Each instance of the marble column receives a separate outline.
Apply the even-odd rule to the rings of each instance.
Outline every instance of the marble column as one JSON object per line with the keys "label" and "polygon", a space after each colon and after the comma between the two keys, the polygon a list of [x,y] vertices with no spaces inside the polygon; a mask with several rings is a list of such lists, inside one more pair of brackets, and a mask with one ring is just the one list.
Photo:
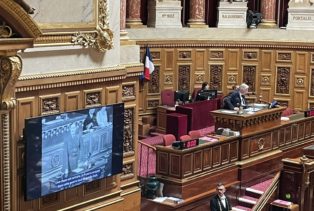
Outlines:
{"label": "marble column", "polygon": [[262,17],[263,17],[262,21],[259,25],[258,27],[261,28],[275,28],[277,27],[275,18],[276,8],[276,0],[261,0],[261,9]]}
{"label": "marble column", "polygon": [[129,28],[140,28],[144,27],[142,21],[140,17],[141,5],[141,0],[128,0],[126,3],[126,27]]}
{"label": "marble column", "polygon": [[127,40],[129,39],[127,35],[126,26],[126,0],[120,0],[120,39],[123,40]]}
{"label": "marble column", "polygon": [[205,23],[205,0],[190,0],[190,18],[188,21],[188,26],[192,28],[204,28],[208,27]]}

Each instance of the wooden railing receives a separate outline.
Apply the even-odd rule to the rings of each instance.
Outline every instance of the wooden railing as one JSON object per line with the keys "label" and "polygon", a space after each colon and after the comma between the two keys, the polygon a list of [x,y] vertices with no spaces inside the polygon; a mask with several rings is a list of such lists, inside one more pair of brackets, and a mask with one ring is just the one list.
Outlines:
{"label": "wooden railing", "polygon": [[[153,146],[143,142],[139,140],[138,139],[139,153],[139,167],[138,174],[141,178],[142,177],[145,175],[145,177],[148,177],[150,164],[155,166],[156,164],[155,162],[151,162],[150,156],[150,152],[154,152],[151,154],[155,154],[156,156],[156,148]],[[146,166],[146,173],[144,174],[142,174],[143,165],[144,166]],[[147,149],[147,151],[146,152],[142,149]],[[142,160],[145,158],[146,158],[146,160]],[[144,162],[146,163],[143,163]]]}

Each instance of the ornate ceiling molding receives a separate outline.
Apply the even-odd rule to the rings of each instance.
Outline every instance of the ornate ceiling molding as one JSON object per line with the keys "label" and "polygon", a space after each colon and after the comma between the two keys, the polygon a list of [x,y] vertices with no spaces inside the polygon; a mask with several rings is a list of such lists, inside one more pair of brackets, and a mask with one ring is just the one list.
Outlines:
{"label": "ornate ceiling molding", "polygon": [[10,26],[22,37],[25,38],[35,38],[39,37],[42,33],[39,27],[35,22],[19,4],[12,0],[1,0],[0,3],[0,17]]}

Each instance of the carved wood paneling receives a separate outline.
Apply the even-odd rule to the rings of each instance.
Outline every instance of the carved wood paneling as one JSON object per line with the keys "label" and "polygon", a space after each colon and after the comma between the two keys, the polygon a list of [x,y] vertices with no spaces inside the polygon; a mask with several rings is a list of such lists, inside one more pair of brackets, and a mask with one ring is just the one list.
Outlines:
{"label": "carved wood paneling", "polygon": [[85,90],[84,93],[85,100],[84,104],[85,102],[85,107],[98,106],[102,105],[102,89],[94,89],[90,90]]}
{"label": "carved wood paneling", "polygon": [[189,65],[183,65],[183,64],[178,66],[178,90],[190,91],[190,80],[191,66]]}
{"label": "carved wood paneling", "polygon": [[105,104],[112,104],[116,103],[121,102],[119,90],[120,88],[120,86],[109,86],[111,87],[106,87],[105,90]]}
{"label": "carved wood paneling", "polygon": [[84,195],[89,195],[89,194],[97,192],[101,190],[101,180],[95,180],[93,181],[92,181],[84,185]]}
{"label": "carved wood paneling", "polygon": [[164,85],[173,85],[174,83],[174,78],[173,73],[164,73]]}
{"label": "carved wood paneling", "polygon": [[195,80],[194,78],[195,82],[193,83],[198,84],[202,84],[205,80],[205,73],[203,72],[195,72],[194,77],[195,75]]}
{"label": "carved wood paneling", "polygon": [[64,93],[65,99],[65,111],[68,111],[77,110],[81,108],[82,108],[81,102],[81,95],[79,91],[74,91],[76,92],[68,92]]}
{"label": "carved wood paneling", "polygon": [[[183,177],[188,177],[186,176],[192,175],[193,171],[193,157],[192,153],[191,153],[184,155],[182,158],[182,163],[184,164],[183,167],[182,171]],[[180,170],[176,168],[175,168],[173,164],[170,171],[170,172],[174,171],[174,175],[177,175],[177,170]],[[174,161],[178,159],[176,158],[178,157],[170,155],[171,159],[173,156],[174,160]],[[180,175],[180,171],[179,173],[178,177]]]}
{"label": "carved wood paneling", "polygon": [[58,113],[60,112],[60,108],[61,100],[60,98],[61,94],[57,94],[57,95],[40,96],[40,103],[41,113],[42,115],[46,115],[51,114]]}
{"label": "carved wood paneling", "polygon": [[35,99],[35,97],[29,97],[27,98],[21,98],[17,99],[17,119],[18,121],[16,125],[18,134],[21,135],[23,134],[24,122],[26,118],[37,116],[38,112],[38,106],[36,106]]}
{"label": "carved wood paneling", "polygon": [[237,161],[238,159],[239,152],[238,151],[238,142],[236,141],[231,143],[230,142],[229,148],[230,146],[230,161]]}
{"label": "carved wood paneling", "polygon": [[190,50],[179,50],[178,53],[178,60],[191,60],[192,58],[192,51]]}
{"label": "carved wood paneling", "polygon": [[107,177],[105,180],[105,189],[107,190],[111,190],[117,187],[118,185],[118,180],[117,182],[118,178],[118,175],[113,175],[115,176]]}
{"label": "carved wood paneling", "polygon": [[146,101],[147,103],[147,109],[154,109],[158,106],[160,105],[160,99],[159,98],[157,99],[150,99]]}
{"label": "carved wood paneling", "polygon": [[296,61],[295,59],[296,65],[296,72],[301,73],[305,73],[307,72],[308,58],[308,53],[304,52],[297,52],[296,55]]}
{"label": "carved wood paneling", "polygon": [[160,92],[159,88],[160,86],[159,82],[160,80],[160,66],[155,66],[155,69],[150,76],[151,78],[151,79],[148,83],[148,94],[155,94]]}
{"label": "carved wood paneling", "polygon": [[136,95],[137,91],[136,88],[136,84],[135,82],[131,82],[129,83],[123,83],[122,86],[122,97],[123,101],[129,101],[134,100],[136,99]]}
{"label": "carved wood paneling", "polygon": [[306,97],[306,92],[303,90],[294,90],[294,99],[293,97],[294,106],[293,104],[294,109],[299,110],[303,110],[303,109],[306,105],[307,98]]}
{"label": "carved wood paneling", "polygon": [[227,81],[228,85],[234,85],[238,84],[238,74],[236,73],[227,73]]}
{"label": "carved wood paneling", "polygon": [[165,52],[165,69],[166,71],[170,71],[174,69],[174,49],[166,49]]}
{"label": "carved wood paneling", "polygon": [[[181,169],[179,168],[181,165],[181,161],[180,156],[172,154],[170,154],[169,159],[169,175],[175,177],[180,177],[181,174]],[[182,170],[183,173],[185,173],[189,170],[187,169],[183,169],[185,170]],[[188,161],[187,166],[191,166],[191,165]],[[190,167],[190,172],[192,169],[192,167]]]}
{"label": "carved wood paneling", "polygon": [[227,63],[228,71],[237,71],[239,68],[239,50],[237,49],[228,49],[228,60],[226,61]]}
{"label": "carved wood paneling", "polygon": [[271,86],[272,80],[271,81],[272,75],[270,74],[261,74],[261,77],[260,82],[261,86]]}
{"label": "carved wood paneling", "polygon": [[277,62],[291,62],[292,60],[292,52],[277,52]]}
{"label": "carved wood paneling", "polygon": [[260,92],[259,99],[260,97],[262,101],[267,102],[271,102],[271,101],[273,97],[271,91],[271,89],[269,88],[260,88]]}
{"label": "carved wood paneling", "polygon": [[213,147],[212,152],[212,166],[215,167],[220,165],[221,161],[221,146],[216,146],[218,147]]}
{"label": "carved wood paneling", "polygon": [[224,50],[220,49],[222,50],[215,49],[211,49],[213,50],[209,50],[209,60],[223,60],[224,58]]}
{"label": "carved wood paneling", "polygon": [[158,51],[153,51],[155,50],[151,51],[152,60],[155,62],[160,60],[161,56],[161,53]]}
{"label": "carved wood paneling", "polygon": [[77,199],[79,196],[80,198],[80,187],[73,187],[75,188],[68,189],[65,193],[65,199],[63,199],[67,202]]}
{"label": "carved wood paneling", "polygon": [[135,151],[134,142],[134,132],[135,134],[134,127],[135,129],[134,124],[135,112],[134,108],[125,108],[124,115],[124,136],[123,149],[124,155],[133,155]]}
{"label": "carved wood paneling", "polygon": [[204,70],[207,62],[205,53],[206,53],[205,49],[201,50],[196,50],[195,55],[195,59],[196,63],[195,64],[195,69],[199,71],[202,70]]}
{"label": "carved wood paneling", "polygon": [[44,196],[40,199],[40,208],[43,209],[59,202],[60,198],[60,193],[51,193],[51,194]]}
{"label": "carved wood paneling", "polygon": [[310,59],[311,63],[314,63],[314,53],[312,51]]}
{"label": "carved wood paneling", "polygon": [[230,145],[228,144],[223,144],[221,147],[221,164],[224,164],[229,163],[230,154],[230,150],[229,149]]}
{"label": "carved wood paneling", "polygon": [[273,64],[273,51],[267,50],[262,50],[261,55],[261,63],[262,63],[261,65],[262,71],[269,72],[274,68],[272,68]]}
{"label": "carved wood paneling", "polygon": [[314,96],[314,67],[311,67],[310,77],[311,81],[310,88],[310,95],[313,96]]}
{"label": "carved wood paneling", "polygon": [[295,88],[304,88],[306,83],[306,76],[295,76],[295,86],[294,84]]}
{"label": "carved wood paneling", "polygon": [[203,161],[203,151],[202,150],[194,152],[193,158],[194,156],[193,163],[193,172],[194,174],[199,172],[202,171]]}
{"label": "carved wood paneling", "polygon": [[211,168],[212,166],[212,150],[210,147],[209,149],[205,149],[203,153],[203,169],[206,170]]}
{"label": "carved wood paneling", "polygon": [[247,84],[249,87],[249,92],[256,92],[256,74],[257,70],[256,66],[250,65],[244,65],[243,68],[243,82]]}
{"label": "carved wood paneling", "polygon": [[134,162],[130,162],[123,164],[123,165],[121,177],[122,182],[124,180],[125,180],[129,179],[134,178],[135,174],[134,170],[135,170],[134,166]]}
{"label": "carved wood paneling", "polygon": [[265,134],[251,138],[250,143],[250,157],[255,155],[263,153],[272,149],[272,144],[271,133],[265,133]]}
{"label": "carved wood paneling", "polygon": [[166,174],[168,174],[169,166],[169,157],[168,155],[170,154],[163,152],[158,152],[157,155],[157,164],[156,169],[157,173],[162,174],[168,175]]}
{"label": "carved wood paneling", "polygon": [[277,149],[279,146],[279,134],[280,130],[274,130],[272,133],[272,142],[273,146],[272,147],[273,149]]}
{"label": "carved wood paneling", "polygon": [[258,51],[256,51],[244,50],[243,53],[243,60],[251,60],[256,61],[258,58]]}
{"label": "carved wood paneling", "polygon": [[210,89],[215,89],[219,91],[222,91],[223,75],[223,65],[219,64],[211,64],[210,67],[210,79],[209,81]]}
{"label": "carved wood paneling", "polygon": [[276,78],[276,93],[279,94],[289,94],[290,90],[289,91],[290,85],[290,69],[292,68],[288,67],[278,66],[276,70],[277,71]]}
{"label": "carved wood paneling", "polygon": [[245,138],[247,139],[243,139],[241,142],[241,158],[242,160],[249,157],[250,142],[249,138]]}

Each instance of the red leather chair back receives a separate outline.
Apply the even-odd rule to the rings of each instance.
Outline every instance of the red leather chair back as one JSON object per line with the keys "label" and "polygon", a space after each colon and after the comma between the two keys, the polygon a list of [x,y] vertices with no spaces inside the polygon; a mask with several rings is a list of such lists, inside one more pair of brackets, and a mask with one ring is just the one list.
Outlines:
{"label": "red leather chair back", "polygon": [[174,91],[170,89],[164,89],[166,90],[162,90],[161,93],[161,101],[162,105],[165,105],[173,107],[175,104],[175,100]]}
{"label": "red leather chair back", "polygon": [[189,135],[190,135],[192,139],[197,139],[201,137],[201,135],[200,131],[196,130],[191,130],[193,131],[189,131]]}
{"label": "red leather chair back", "polygon": [[167,146],[172,145],[173,142],[176,141],[176,137],[172,134],[167,134],[163,136],[163,140],[164,146]]}
{"label": "red leather chair back", "polygon": [[192,136],[187,135],[184,135],[180,136],[180,141],[185,141],[193,139],[190,137]]}

